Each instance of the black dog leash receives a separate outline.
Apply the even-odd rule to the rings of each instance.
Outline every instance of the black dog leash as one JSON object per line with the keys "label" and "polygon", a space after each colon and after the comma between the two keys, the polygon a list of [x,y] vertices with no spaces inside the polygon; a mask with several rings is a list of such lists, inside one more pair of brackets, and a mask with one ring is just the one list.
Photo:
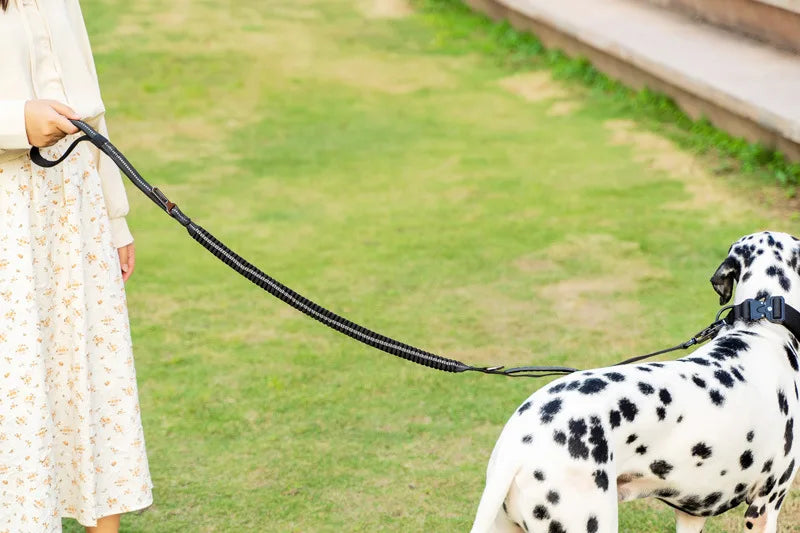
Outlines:
{"label": "black dog leash", "polygon": [[493,374],[538,377],[571,373],[578,369],[556,366],[534,366],[504,370],[503,366],[485,367],[476,367],[422,350],[372,331],[326,309],[272,278],[237,254],[184,214],[159,188],[151,186],[109,140],[81,120],[70,121],[85,134],[73,142],[63,155],[57,161],[49,161],[42,157],[38,148],[34,147],[30,154],[32,162],[43,167],[53,167],[64,161],[80,142],[89,141],[110,158],[129,179],[152,201],[183,226],[194,239],[227,265],[255,284],[296,309],[333,329],[365,344],[412,362],[442,371],[456,373],[471,371]]}
{"label": "black dog leash", "polygon": [[[470,371],[514,377],[544,377],[569,374],[580,370],[575,368],[558,366],[529,366],[510,368],[502,366],[476,367],[422,350],[372,331],[326,309],[272,278],[234,252],[187,216],[156,187],[151,186],[113,144],[83,121],[71,120],[84,134],[73,142],[58,160],[50,161],[42,157],[38,148],[34,147],[30,153],[31,161],[40,167],[53,167],[64,161],[80,142],[89,141],[110,158],[129,179],[149,198],[168,214],[186,228],[191,237],[231,268],[258,286],[301,312],[333,329],[365,344],[414,363],[447,372],[456,373]],[[719,321],[720,311],[715,322],[684,343],[671,348],[632,358],[617,364],[627,364],[680,349],[685,349],[713,338],[726,323],[732,323],[736,317],[755,321],[760,312],[765,317],[769,306],[769,319],[774,322],[783,321],[786,315],[793,313],[795,326],[793,333],[800,338],[800,313],[784,303],[782,297],[774,297],[780,299],[780,310],[757,300],[749,300],[733,308],[725,319]],[[762,307],[747,302],[761,302]]]}

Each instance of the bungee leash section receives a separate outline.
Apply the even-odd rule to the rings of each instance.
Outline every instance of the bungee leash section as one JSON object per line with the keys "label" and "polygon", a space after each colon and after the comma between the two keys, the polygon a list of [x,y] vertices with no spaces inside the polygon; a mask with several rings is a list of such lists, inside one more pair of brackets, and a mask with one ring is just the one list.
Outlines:
{"label": "bungee leash section", "polygon": [[[30,154],[32,162],[41,167],[53,167],[64,161],[80,142],[89,141],[110,158],[129,179],[150,199],[185,228],[193,239],[234,270],[269,293],[303,313],[329,327],[365,344],[414,363],[446,372],[457,373],[470,371],[514,377],[543,377],[569,374],[580,370],[575,368],[558,366],[529,366],[510,368],[502,366],[476,367],[422,350],[372,331],[326,309],[272,278],[237,254],[188,217],[159,189],[150,185],[116,147],[107,139],[82,120],[70,121],[85,134],[73,142],[58,160],[50,161],[42,156],[38,148],[34,147]],[[724,320],[719,319],[686,342],[671,348],[632,358],[617,364],[627,364],[657,355],[681,349],[685,349],[714,337],[732,315],[750,320],[766,317],[764,313],[758,317],[759,310],[766,310],[767,304],[758,300],[749,300],[733,309]],[[787,313],[793,312],[796,320],[795,336],[800,329],[800,313],[783,304],[783,298],[775,297],[780,299],[780,312],[772,313],[775,302],[770,306],[769,320],[776,322],[783,321]]]}

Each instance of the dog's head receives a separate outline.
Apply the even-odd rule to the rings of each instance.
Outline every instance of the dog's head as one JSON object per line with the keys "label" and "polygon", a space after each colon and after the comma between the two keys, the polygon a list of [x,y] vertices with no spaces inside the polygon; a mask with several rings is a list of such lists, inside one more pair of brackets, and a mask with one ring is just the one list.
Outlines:
{"label": "dog's head", "polygon": [[785,233],[765,231],[743,237],[732,244],[725,259],[720,265],[710,280],[714,289],[720,295],[720,306],[729,302],[733,293],[734,283],[737,283],[735,304],[750,298],[760,298],[767,295],[784,297],[786,302],[796,307],[800,306],[800,240]]}

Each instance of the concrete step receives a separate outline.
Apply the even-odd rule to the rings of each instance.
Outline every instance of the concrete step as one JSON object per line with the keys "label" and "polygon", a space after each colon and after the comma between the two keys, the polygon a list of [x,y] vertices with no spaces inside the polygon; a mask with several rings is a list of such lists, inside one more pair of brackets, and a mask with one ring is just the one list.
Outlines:
{"label": "concrete step", "polygon": [[701,20],[745,35],[775,47],[796,53],[800,52],[800,0],[643,0],[687,15]]}
{"label": "concrete step", "polygon": [[586,57],[600,70],[634,88],[648,87],[671,96],[682,109],[693,118],[707,117],[716,126],[734,135],[778,149],[794,161],[800,161],[800,55],[784,51],[654,5],[633,0],[465,0],[472,8],[483,12],[495,19],[506,19],[516,28],[536,34],[546,46],[563,50],[568,55]]}

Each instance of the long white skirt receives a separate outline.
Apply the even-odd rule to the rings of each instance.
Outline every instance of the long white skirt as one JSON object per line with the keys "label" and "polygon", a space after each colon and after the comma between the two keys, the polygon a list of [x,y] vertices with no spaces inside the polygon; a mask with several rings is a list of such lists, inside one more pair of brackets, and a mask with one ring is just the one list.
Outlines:
{"label": "long white skirt", "polygon": [[[152,503],[151,482],[142,427],[125,292],[117,252],[111,241],[109,221],[99,178],[88,143],[81,144],[62,165],[46,170],[32,165],[28,156],[0,164],[0,532],[61,532],[61,517],[74,517],[83,525],[95,525],[98,517],[145,508]],[[61,155],[76,135],[71,135],[42,153],[51,160]]]}

